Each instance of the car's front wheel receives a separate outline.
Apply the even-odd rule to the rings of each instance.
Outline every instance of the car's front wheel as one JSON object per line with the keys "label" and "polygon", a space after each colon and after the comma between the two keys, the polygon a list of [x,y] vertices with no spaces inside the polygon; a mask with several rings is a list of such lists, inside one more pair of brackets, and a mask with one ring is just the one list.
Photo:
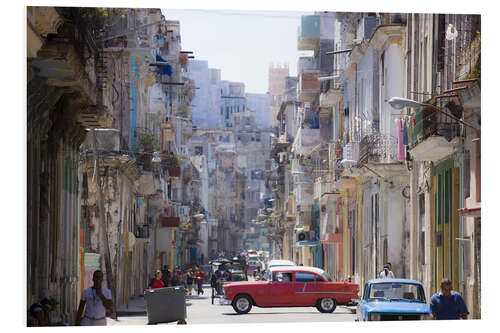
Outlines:
{"label": "car's front wheel", "polygon": [[234,298],[234,299],[232,303],[232,306],[235,311],[239,314],[245,314],[249,312],[251,310],[252,306],[252,302],[251,298],[247,295],[239,295]]}
{"label": "car's front wheel", "polygon": [[336,308],[336,303],[335,299],[329,298],[322,298],[324,299],[319,299],[317,302],[317,306],[316,306],[319,312],[324,313],[332,313]]}

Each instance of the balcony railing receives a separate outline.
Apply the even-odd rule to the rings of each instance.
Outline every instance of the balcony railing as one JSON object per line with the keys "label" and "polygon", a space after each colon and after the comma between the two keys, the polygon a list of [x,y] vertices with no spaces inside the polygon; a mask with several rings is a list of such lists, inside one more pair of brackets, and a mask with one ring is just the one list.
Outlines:
{"label": "balcony railing", "polygon": [[352,141],[344,145],[342,154],[343,158],[341,162],[344,167],[351,166],[359,161],[359,154],[360,156],[359,147],[359,142],[354,142]]}
{"label": "balcony railing", "polygon": [[409,140],[410,148],[413,148],[421,142],[431,136],[435,135],[444,137],[447,141],[451,141],[455,137],[460,136],[460,123],[452,118],[431,108],[423,108],[415,113],[411,120],[411,125],[409,131]]}
{"label": "balcony railing", "polygon": [[361,141],[359,147],[359,163],[362,164],[369,162],[384,163],[394,163],[398,162],[397,147],[397,139],[389,135],[380,133],[376,133],[371,135],[365,136]]}

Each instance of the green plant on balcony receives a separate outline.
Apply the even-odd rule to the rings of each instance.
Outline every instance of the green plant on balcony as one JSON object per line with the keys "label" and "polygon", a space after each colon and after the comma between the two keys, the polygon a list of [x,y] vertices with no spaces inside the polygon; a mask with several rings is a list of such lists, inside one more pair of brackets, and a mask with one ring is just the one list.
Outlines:
{"label": "green plant on balcony", "polygon": [[151,152],[154,150],[155,142],[155,136],[151,134],[147,133],[146,133],[139,136],[139,144],[143,151]]}
{"label": "green plant on balcony", "polygon": [[180,225],[180,230],[185,231],[189,231],[192,227],[192,226],[191,222],[185,222]]}
{"label": "green plant on balcony", "polygon": [[177,113],[178,116],[185,118],[189,118],[191,114],[191,112],[190,108],[188,104],[184,104],[179,107],[179,111]]}
{"label": "green plant on balcony", "polygon": [[179,158],[174,155],[165,155],[161,157],[161,162],[163,167],[175,167],[179,166],[180,162],[179,163]]}

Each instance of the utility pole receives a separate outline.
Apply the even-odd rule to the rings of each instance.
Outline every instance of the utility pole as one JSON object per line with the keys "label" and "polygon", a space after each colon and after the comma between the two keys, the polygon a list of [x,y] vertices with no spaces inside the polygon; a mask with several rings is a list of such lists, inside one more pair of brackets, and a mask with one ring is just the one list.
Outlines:
{"label": "utility pole", "polygon": [[92,138],[93,150],[95,161],[95,167],[94,172],[96,176],[98,199],[97,201],[99,214],[99,241],[100,245],[99,248],[101,256],[104,257],[106,273],[107,286],[111,290],[113,303],[111,318],[117,319],[116,312],[116,290],[113,277],[108,239],[107,226],[104,211],[104,199],[101,184],[100,173],[99,158],[98,156],[95,129],[91,128],[92,133],[91,138]]}

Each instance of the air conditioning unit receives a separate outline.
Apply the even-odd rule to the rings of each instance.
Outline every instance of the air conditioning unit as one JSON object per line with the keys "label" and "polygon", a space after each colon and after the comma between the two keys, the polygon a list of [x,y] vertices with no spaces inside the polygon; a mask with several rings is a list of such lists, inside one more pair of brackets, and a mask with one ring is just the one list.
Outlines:
{"label": "air conditioning unit", "polygon": [[296,234],[296,241],[299,242],[310,241],[310,232],[308,231],[303,231]]}

